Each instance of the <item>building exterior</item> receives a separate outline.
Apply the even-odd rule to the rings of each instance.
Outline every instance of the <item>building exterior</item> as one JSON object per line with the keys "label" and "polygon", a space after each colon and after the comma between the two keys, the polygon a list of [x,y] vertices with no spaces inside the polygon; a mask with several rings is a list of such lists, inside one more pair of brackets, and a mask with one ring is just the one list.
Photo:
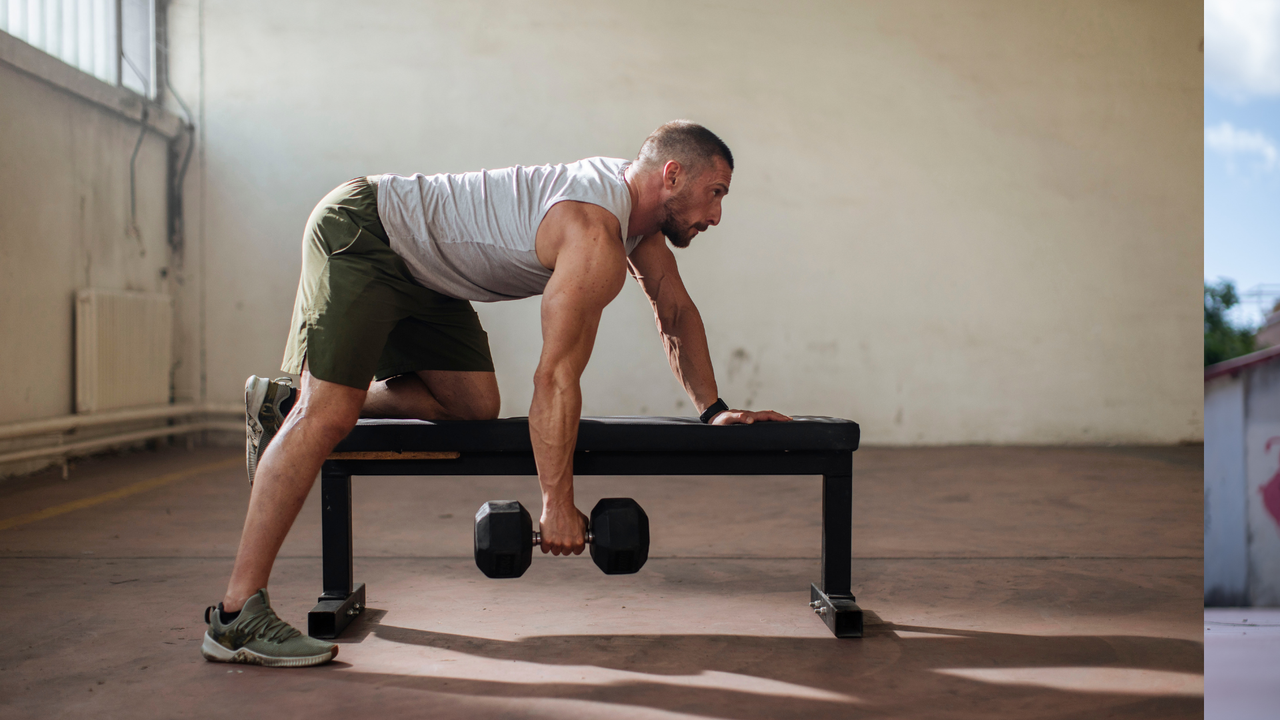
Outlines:
{"label": "building exterior", "polygon": [[1267,317],[1255,337],[1255,342],[1259,348],[1265,348],[1269,347],[1280,346],[1280,302],[1277,302],[1272,311]]}
{"label": "building exterior", "polygon": [[1206,606],[1280,606],[1280,345],[1205,368],[1204,543],[1204,599]]}

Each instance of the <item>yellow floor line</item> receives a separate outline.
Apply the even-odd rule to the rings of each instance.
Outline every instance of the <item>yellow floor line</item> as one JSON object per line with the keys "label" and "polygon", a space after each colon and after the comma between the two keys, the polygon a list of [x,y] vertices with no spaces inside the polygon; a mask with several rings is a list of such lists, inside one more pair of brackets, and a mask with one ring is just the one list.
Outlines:
{"label": "yellow floor line", "polygon": [[230,468],[237,465],[243,465],[243,459],[235,458],[189,468],[142,481],[98,495],[58,505],[23,515],[0,520],[0,530],[9,529],[70,512],[87,508],[150,490],[182,479],[209,472]]}

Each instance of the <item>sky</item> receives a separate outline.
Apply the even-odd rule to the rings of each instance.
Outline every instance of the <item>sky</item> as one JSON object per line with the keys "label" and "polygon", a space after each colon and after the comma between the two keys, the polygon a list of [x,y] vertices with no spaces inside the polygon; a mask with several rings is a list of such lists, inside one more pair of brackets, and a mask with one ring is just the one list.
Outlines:
{"label": "sky", "polygon": [[[1204,111],[1204,275],[1207,281],[1230,278],[1241,293],[1267,283],[1280,292],[1280,0],[1205,0],[1204,57],[1205,86]],[[1247,301],[1234,316],[1237,322],[1257,325],[1271,306]]]}

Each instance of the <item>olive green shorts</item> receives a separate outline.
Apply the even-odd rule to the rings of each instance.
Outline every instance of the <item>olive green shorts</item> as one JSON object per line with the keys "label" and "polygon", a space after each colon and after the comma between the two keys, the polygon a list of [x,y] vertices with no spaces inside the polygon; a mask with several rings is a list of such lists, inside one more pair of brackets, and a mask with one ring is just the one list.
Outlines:
{"label": "olive green shorts", "polygon": [[404,261],[393,252],[377,212],[376,185],[364,177],[351,180],[329,193],[316,207],[307,222],[302,245],[302,271],[282,371],[301,374],[305,358],[309,372],[317,378],[355,388],[366,389],[372,379],[380,380],[420,370],[494,371],[487,335],[470,303],[423,287],[412,278]]}

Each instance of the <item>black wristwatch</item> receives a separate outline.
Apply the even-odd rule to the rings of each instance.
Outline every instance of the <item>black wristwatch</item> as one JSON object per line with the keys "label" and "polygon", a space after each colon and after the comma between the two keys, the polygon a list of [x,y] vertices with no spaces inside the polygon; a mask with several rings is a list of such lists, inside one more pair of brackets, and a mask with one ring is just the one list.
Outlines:
{"label": "black wristwatch", "polygon": [[724,400],[718,397],[717,400],[700,415],[700,421],[704,424],[708,424],[718,414],[729,409]]}

